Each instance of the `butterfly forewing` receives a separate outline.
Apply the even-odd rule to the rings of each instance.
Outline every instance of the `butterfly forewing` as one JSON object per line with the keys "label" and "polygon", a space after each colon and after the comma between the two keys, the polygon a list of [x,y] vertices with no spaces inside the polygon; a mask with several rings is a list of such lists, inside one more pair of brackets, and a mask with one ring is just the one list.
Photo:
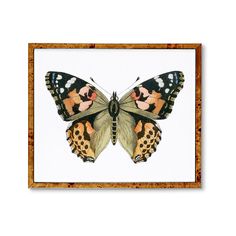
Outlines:
{"label": "butterfly forewing", "polygon": [[106,97],[97,89],[92,85],[85,81],[79,78],[72,75],[61,72],[48,72],[46,76],[46,84],[48,89],[51,93],[54,99],[57,106],[59,115],[66,121],[81,117],[86,115],[95,113],[102,110],[106,109],[108,101]]}
{"label": "butterfly forewing", "polygon": [[134,88],[121,98],[120,103],[121,109],[131,112],[143,115],[153,119],[164,119],[171,113],[175,98],[179,92],[183,87],[184,79],[183,73],[179,71],[173,71],[168,73],[167,73],[156,76],[140,84]]}

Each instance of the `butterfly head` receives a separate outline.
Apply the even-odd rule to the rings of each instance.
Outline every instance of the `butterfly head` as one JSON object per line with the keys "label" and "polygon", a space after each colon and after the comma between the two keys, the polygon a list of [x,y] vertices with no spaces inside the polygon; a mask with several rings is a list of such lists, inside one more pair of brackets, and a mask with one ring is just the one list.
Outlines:
{"label": "butterfly head", "polygon": [[117,101],[118,101],[119,98],[118,97],[116,92],[113,92],[110,100]]}

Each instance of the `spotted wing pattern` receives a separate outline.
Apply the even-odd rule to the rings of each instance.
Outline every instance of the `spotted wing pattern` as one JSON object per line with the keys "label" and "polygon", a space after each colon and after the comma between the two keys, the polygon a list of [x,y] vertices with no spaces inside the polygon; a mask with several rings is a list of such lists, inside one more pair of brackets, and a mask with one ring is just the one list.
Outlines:
{"label": "spotted wing pattern", "polygon": [[82,114],[86,115],[90,113],[95,113],[99,111],[104,110],[107,106],[108,101],[106,97],[98,90],[93,86],[87,82],[79,78],[72,75],[61,72],[48,72],[46,75],[46,83],[47,87],[54,99],[58,109],[59,114],[65,121],[72,120],[76,117],[78,118],[82,115],[81,112],[85,112]]}
{"label": "spotted wing pattern", "polygon": [[164,119],[171,113],[175,98],[179,92],[183,87],[184,80],[184,76],[182,72],[178,71],[172,71],[152,78],[142,83],[134,88],[121,98],[120,103],[121,109],[143,115],[153,119]]}
{"label": "spotted wing pattern", "polygon": [[[66,132],[68,141],[73,153],[74,153],[84,161],[94,162],[98,156],[108,144],[112,134],[114,133],[114,121],[114,117],[109,116],[108,108],[110,103],[104,95],[96,88],[87,82],[77,77],[61,72],[48,72],[46,76],[46,84],[53,97],[58,108],[58,112],[65,121],[73,121],[68,128]],[[129,154],[135,163],[145,161],[156,151],[156,147],[161,139],[161,130],[158,125],[154,120],[157,119],[164,119],[171,113],[175,98],[179,92],[183,87],[184,77],[182,72],[178,71],[173,71],[152,78],[142,83],[134,88],[121,98],[119,102],[120,108],[117,118],[117,133],[118,139],[123,147]]]}
{"label": "spotted wing pattern", "polygon": [[[161,130],[154,120],[132,113],[121,111],[121,112],[118,118],[119,119],[118,138],[120,142],[123,147],[130,155],[132,160],[136,163],[140,162],[145,161],[156,151],[156,147],[159,143],[161,139]],[[130,122],[124,122],[128,120]]]}
{"label": "spotted wing pattern", "polygon": [[134,162],[146,161],[156,150],[156,147],[159,143],[161,139],[161,131],[154,121],[146,119],[141,118],[137,118],[139,119],[136,119],[136,124],[134,128],[134,130],[137,136],[137,140],[136,144],[132,158]]}
{"label": "spotted wing pattern", "polygon": [[66,132],[68,141],[73,153],[74,153],[84,161],[94,162],[103,149],[108,145],[110,138],[110,120],[111,120],[107,111],[103,111],[103,112],[88,116],[89,117],[84,117],[73,122],[68,128]]}

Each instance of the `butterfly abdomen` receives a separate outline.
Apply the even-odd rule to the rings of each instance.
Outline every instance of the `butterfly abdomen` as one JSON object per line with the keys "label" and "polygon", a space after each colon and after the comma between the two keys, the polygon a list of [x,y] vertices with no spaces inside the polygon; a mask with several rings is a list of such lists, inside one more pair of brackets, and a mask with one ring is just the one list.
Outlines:
{"label": "butterfly abdomen", "polygon": [[115,145],[117,140],[117,121],[116,117],[114,117],[112,118],[111,133],[111,140],[113,145]]}

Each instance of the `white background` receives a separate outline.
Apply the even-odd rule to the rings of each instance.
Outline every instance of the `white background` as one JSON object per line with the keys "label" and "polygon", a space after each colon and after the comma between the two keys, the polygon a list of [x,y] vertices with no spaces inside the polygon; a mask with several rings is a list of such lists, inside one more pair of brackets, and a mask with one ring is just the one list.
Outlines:
{"label": "white background", "polygon": [[[236,194],[235,189],[236,171],[235,132],[236,128],[235,121],[235,59],[236,49],[234,45],[236,41],[235,24],[236,19],[234,1],[153,1],[81,1],[34,1],[1,1],[0,8],[1,35],[0,39],[1,81],[1,130],[1,160],[0,167],[1,183],[0,212],[1,220],[0,235],[147,235],[235,235]],[[134,43],[203,42],[203,134],[202,171],[203,189],[152,190],[27,190],[27,54],[27,42],[103,42]]]}
{"label": "white background", "polygon": [[[155,50],[138,50],[86,49],[37,49],[35,53],[35,64],[34,68],[35,76],[35,143],[34,174],[36,182],[164,182],[195,182],[195,177],[195,58],[195,50],[184,49],[166,50],[161,49]],[[158,121],[162,131],[162,139],[155,152],[147,162],[134,164],[130,157],[118,142],[114,147],[111,142],[99,156],[95,163],[85,163],[73,153],[66,139],[65,131],[68,124],[59,117],[55,103],[45,84],[45,74],[49,71],[62,71],[86,79],[91,82],[88,78],[92,75],[96,82],[112,93],[112,91],[122,92],[140,76],[140,83],[159,74],[169,72],[175,70],[183,71],[185,78],[184,88],[177,97],[172,113],[167,119]],[[108,98],[112,95],[107,94]]]}

